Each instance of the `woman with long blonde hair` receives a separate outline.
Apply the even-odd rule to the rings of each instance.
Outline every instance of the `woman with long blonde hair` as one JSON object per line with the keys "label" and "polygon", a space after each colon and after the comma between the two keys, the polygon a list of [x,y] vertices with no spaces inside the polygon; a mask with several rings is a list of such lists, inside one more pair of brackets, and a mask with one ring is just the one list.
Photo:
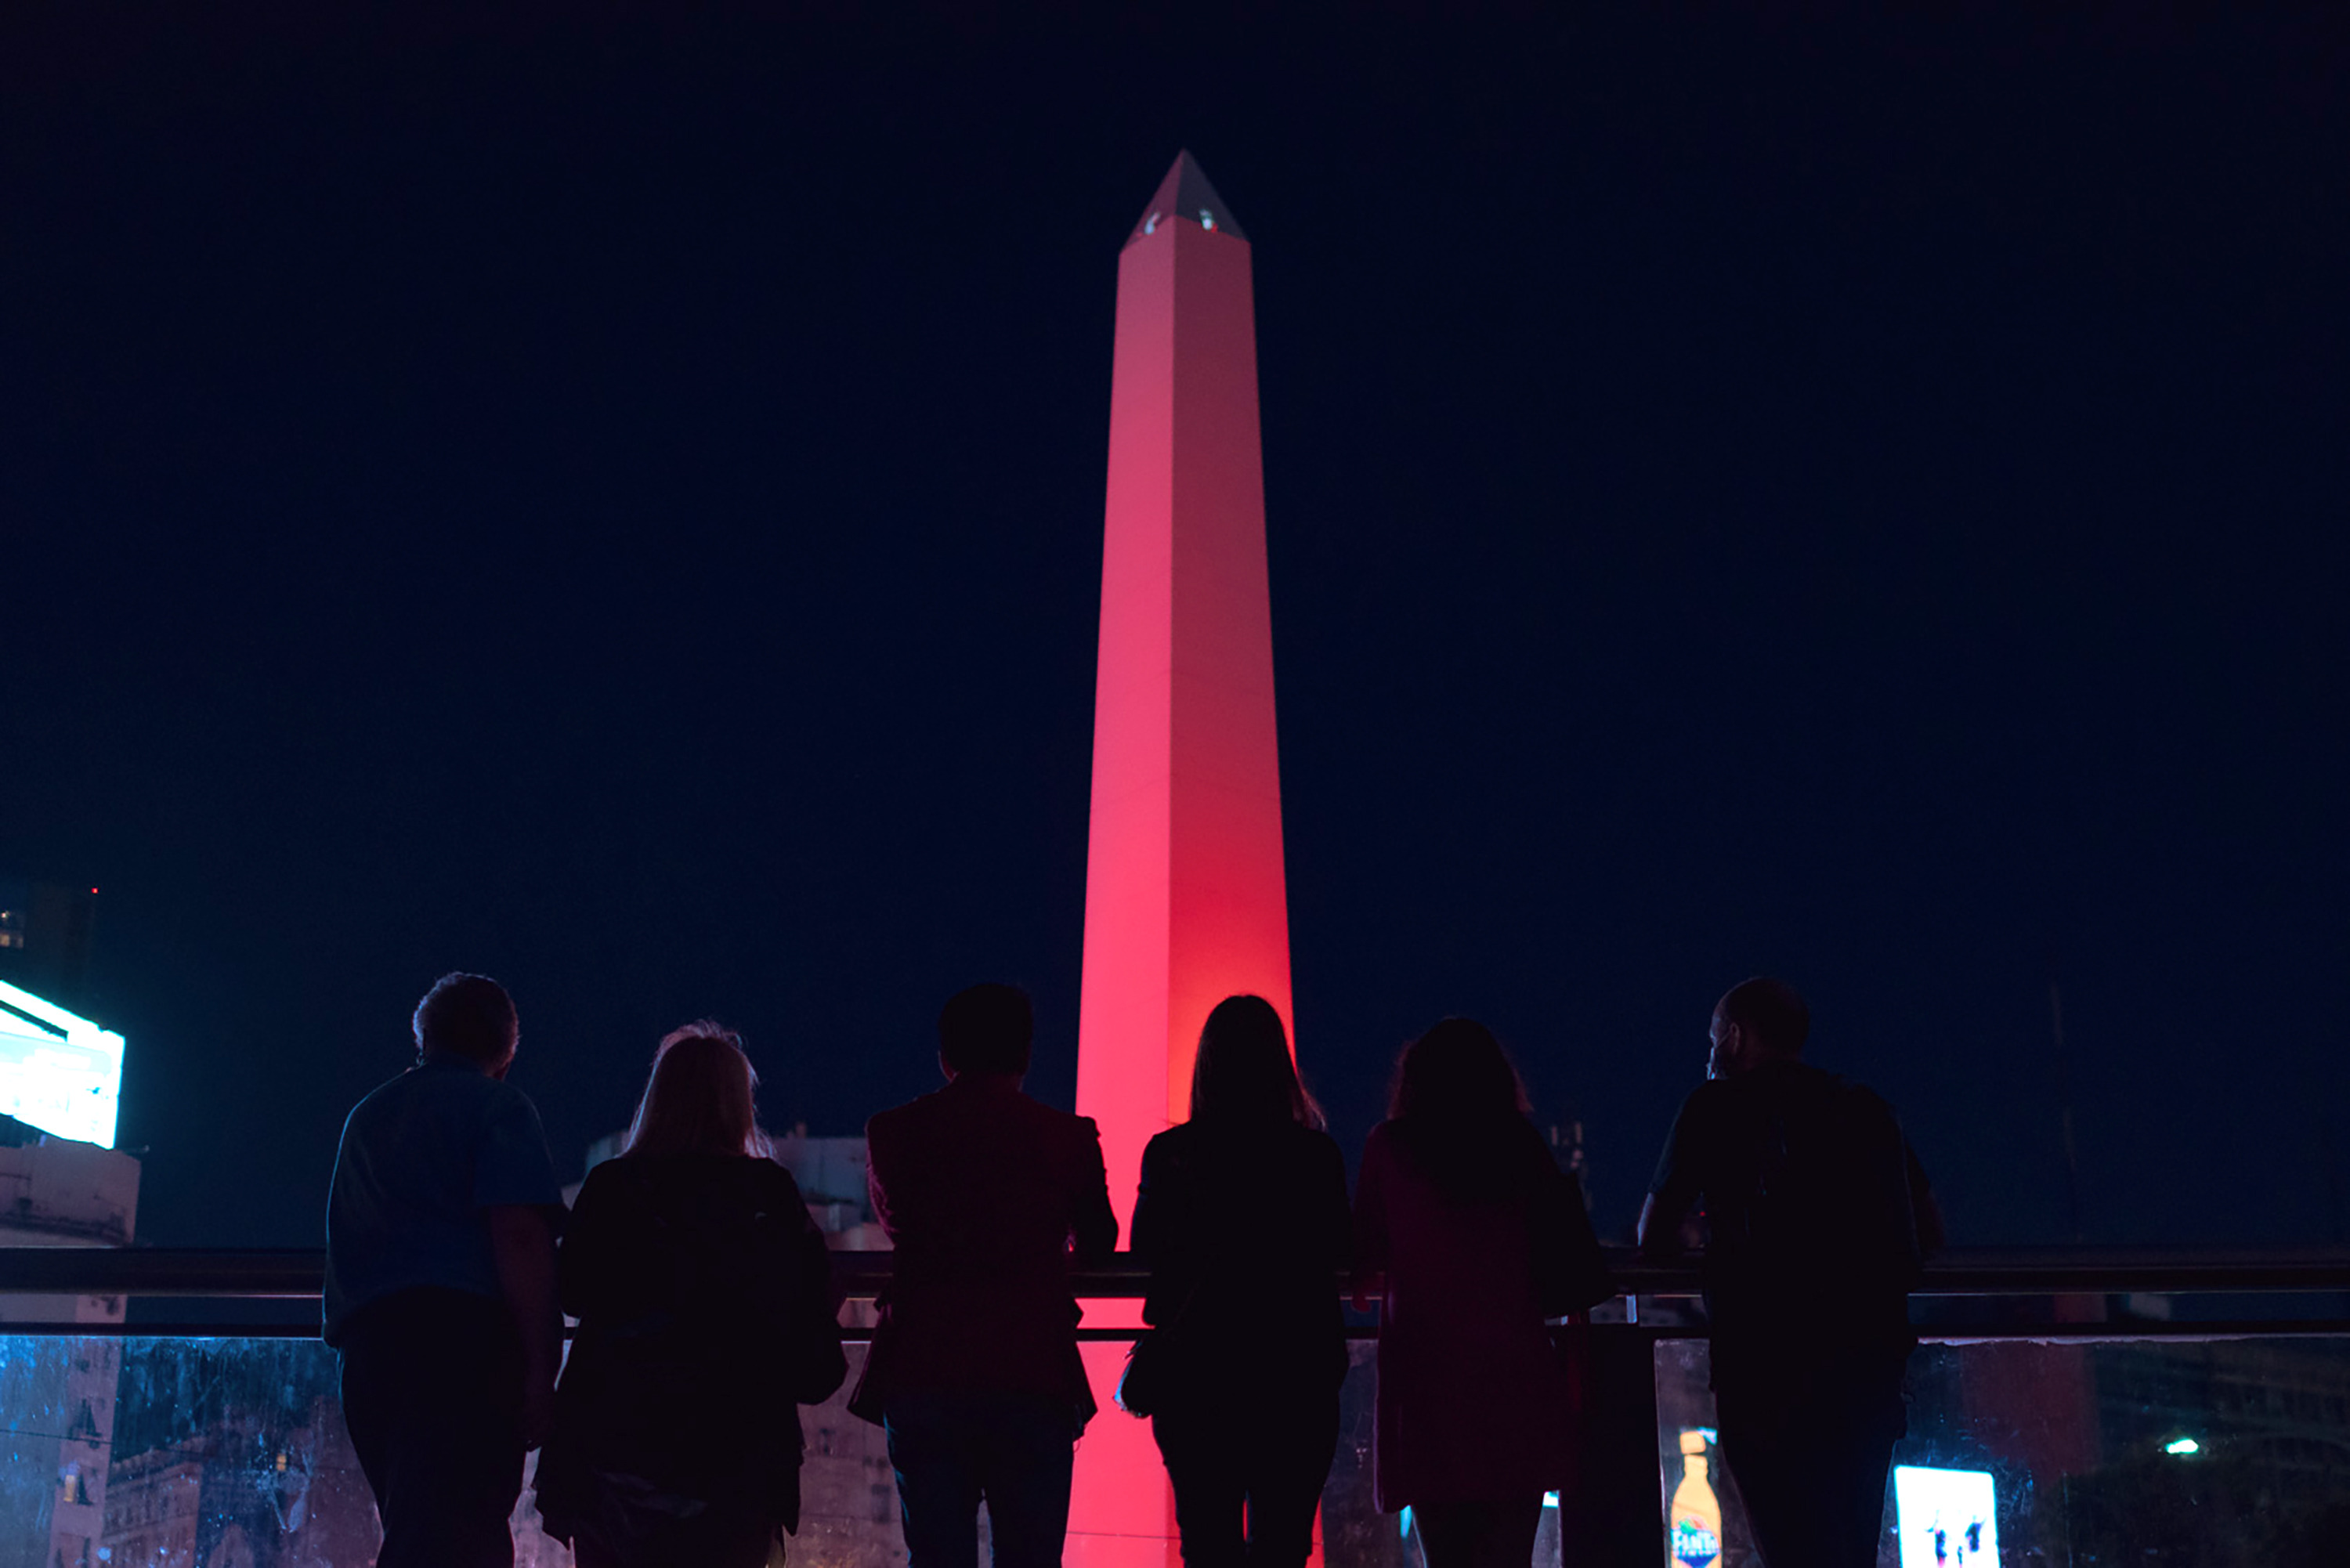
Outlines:
{"label": "woman with long blonde hair", "polygon": [[541,1456],[537,1492],[549,1533],[574,1542],[579,1568],[660,1568],[686,1562],[712,1568],[760,1568],[780,1532],[798,1528],[800,1433],[780,1412],[828,1397],[846,1375],[827,1251],[791,1174],[775,1162],[755,1116],[756,1075],[734,1033],[704,1020],[664,1036],[621,1153],[591,1170],[574,1208],[559,1262],[563,1305],[580,1324],[556,1398],[556,1434]]}

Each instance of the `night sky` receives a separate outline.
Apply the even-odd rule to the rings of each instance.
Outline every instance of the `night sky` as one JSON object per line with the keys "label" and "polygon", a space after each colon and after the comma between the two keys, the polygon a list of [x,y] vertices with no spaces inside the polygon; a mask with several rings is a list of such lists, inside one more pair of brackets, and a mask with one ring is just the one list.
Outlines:
{"label": "night sky", "polygon": [[345,1108],[410,1060],[407,1013],[437,973],[463,966],[504,978],[525,1020],[520,1064],[564,1171],[629,1113],[659,1033],[708,1012],[749,1036],[770,1123],[836,1134],[931,1085],[938,1002],[982,977],[1026,983],[1041,1015],[1035,1092],[1072,1099],[1116,251],[1180,146],[1195,152],[1253,243],[1299,1049],[1350,1151],[1376,1117],[1399,1043],[1447,1012],[1482,1016],[1513,1045],[1546,1121],[1584,1119],[1602,1228],[1627,1223],[1724,987],[1768,970],[1811,996],[1814,1056],[1898,1103],[1964,1243],[2060,1241],[2068,1233],[2047,985],[2062,980],[2092,1241],[2320,1241],[2350,1234],[2349,902],[2350,48],[2321,8],[1864,22],[1842,9],[1610,10],[1454,26],[1329,12],[1296,33],[1168,19],[1044,23],[976,8],[870,34],[826,11],[512,6],[464,22],[406,5],[203,20],[192,7],[14,6],[0,52],[0,872],[101,887],[96,1011],[130,1040],[121,1140],[146,1158],[140,1234],[160,1244],[314,1244]]}

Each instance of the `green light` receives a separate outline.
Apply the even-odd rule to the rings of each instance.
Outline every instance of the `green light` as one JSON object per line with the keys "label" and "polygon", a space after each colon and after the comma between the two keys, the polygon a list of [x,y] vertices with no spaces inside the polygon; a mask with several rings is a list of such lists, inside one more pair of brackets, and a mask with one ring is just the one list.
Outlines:
{"label": "green light", "polygon": [[2164,1452],[2169,1455],[2182,1457],[2197,1454],[2201,1449],[2198,1440],[2190,1437],[2183,1437],[2166,1443]]}

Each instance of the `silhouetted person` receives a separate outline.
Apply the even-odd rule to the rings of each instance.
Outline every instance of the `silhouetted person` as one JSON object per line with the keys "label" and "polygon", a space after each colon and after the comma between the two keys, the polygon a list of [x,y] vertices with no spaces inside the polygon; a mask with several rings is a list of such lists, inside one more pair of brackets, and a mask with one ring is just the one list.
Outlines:
{"label": "silhouetted person", "polygon": [[1711,1015],[1709,1077],[1681,1106],[1640,1220],[1641,1246],[1655,1253],[1673,1250],[1690,1217],[1701,1210],[1707,1232],[1703,1271],[1711,1327],[1711,1367],[1723,1457],[1743,1501],[1761,1555],[1772,1568],[1867,1568],[1876,1563],[1889,1456],[1905,1428],[1903,1374],[1915,1342],[1906,1307],[1923,1254],[1940,1244],[1940,1223],[1926,1179],[1889,1106],[1872,1093],[1802,1062],[1810,1017],[1802,998],[1782,982],[1758,977],[1732,988]]}
{"label": "silhouetted person", "polygon": [[575,1542],[578,1568],[763,1568],[780,1531],[798,1531],[803,1437],[794,1407],[827,1399],[846,1376],[828,1251],[791,1174],[775,1162],[754,1114],[756,1076],[734,1033],[705,1020],[665,1036],[621,1153],[591,1170],[575,1205],[559,1259],[563,1308],[580,1321],[556,1400],[557,1427],[541,1457],[536,1485],[549,1534]]}
{"label": "silhouetted person", "polygon": [[1579,1189],[1527,1119],[1524,1090],[1503,1046],[1482,1023],[1458,1018],[1443,1020],[1405,1048],[1398,1066],[1388,1119],[1370,1133],[1357,1181],[1357,1270],[1385,1272],[1375,1434],[1375,1500],[1381,1511],[1411,1507],[1429,1568],[1523,1568],[1532,1556],[1546,1492],[1573,1483],[1575,1397],[1554,1351],[1544,1319],[1584,1310],[1612,1293]]}
{"label": "silhouetted person", "polygon": [[1172,1482],[1183,1560],[1193,1568],[1301,1568],[1311,1553],[1313,1521],[1335,1450],[1347,1357],[1336,1276],[1347,1259],[1351,1227],[1343,1157],[1295,1074],[1280,1015],[1261,997],[1232,996],[1213,1009],[1199,1039],[1187,1121],[1150,1139],[1143,1157],[1130,1247],[1151,1269],[1144,1317],[1165,1335],[1167,1390],[1153,1416],[1153,1430]]}
{"label": "silhouetted person", "polygon": [[525,1454],[546,1434],[562,1329],[556,1303],[555,1235],[563,1200],[533,1103],[504,1080],[516,1054],[519,1027],[512,1000],[494,980],[453,972],[433,985],[412,1016],[419,1064],[368,1095],[347,1117],[329,1196],[324,1337],[341,1353],[343,1411],[355,1449],[374,1494],[385,1533],[378,1568],[509,1568],[514,1552],[508,1520],[519,1493]]}
{"label": "silhouetted person", "polygon": [[997,1568],[1043,1568],[1059,1562],[1067,1521],[1074,1441],[1096,1409],[1074,1334],[1078,1314],[1067,1280],[1072,1246],[1080,1261],[1097,1263],[1111,1255],[1117,1234],[1095,1123],[1045,1106],[1020,1092],[1030,1058],[1033,1021],[1028,997],[1008,985],[978,985],[951,997],[938,1019],[943,1088],[871,1118],[867,1128],[871,1202],[895,1249],[893,1272],[851,1411],[884,1426],[899,1490],[910,1568],[972,1568],[976,1557],[976,1509],[985,1500]]}

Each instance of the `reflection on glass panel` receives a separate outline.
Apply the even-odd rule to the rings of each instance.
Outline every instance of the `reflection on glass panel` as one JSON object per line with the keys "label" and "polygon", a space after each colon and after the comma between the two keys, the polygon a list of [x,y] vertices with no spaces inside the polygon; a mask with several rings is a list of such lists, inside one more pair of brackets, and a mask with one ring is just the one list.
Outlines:
{"label": "reflection on glass panel", "polygon": [[[1373,1433],[1376,1401],[1376,1343],[1356,1340],[1349,1345],[1349,1369],[1341,1391],[1341,1428],[1331,1473],[1326,1484],[1317,1528],[1321,1568],[1424,1568],[1424,1560],[1409,1512],[1381,1514],[1374,1507]],[[1545,1509],[1532,1560],[1534,1564],[1560,1568],[1559,1511],[1553,1505]]]}
{"label": "reflection on glass panel", "polygon": [[[319,1342],[304,1338],[0,1336],[0,1568],[355,1568],[371,1562],[380,1539],[371,1498],[340,1418],[337,1357]],[[831,1402],[801,1412],[806,1441],[803,1523],[789,1555],[802,1568],[903,1568],[905,1555],[895,1490],[881,1430],[847,1414],[844,1402],[859,1372],[865,1346],[851,1344],[849,1380]],[[1419,1568],[1419,1553],[1394,1517],[1371,1511],[1372,1345],[1357,1344],[1343,1398],[1346,1424],[1326,1506],[1324,1561],[1332,1568]],[[515,1517],[516,1562],[523,1568],[568,1568],[570,1552],[540,1532],[528,1479]],[[1128,1422],[1122,1412],[1106,1408],[1097,1421]]]}
{"label": "reflection on glass panel", "polygon": [[904,1568],[906,1558],[893,1477],[881,1429],[849,1413],[845,1406],[862,1372],[867,1345],[847,1344],[848,1374],[841,1388],[825,1405],[805,1407],[800,1414],[806,1445],[802,1478],[803,1496],[802,1523],[787,1554],[795,1568]]}
{"label": "reflection on glass panel", "polygon": [[[0,1568],[359,1568],[372,1561],[380,1540],[372,1501],[341,1422],[335,1354],[315,1339],[0,1336]],[[844,1393],[802,1413],[807,1441],[803,1524],[790,1558],[806,1568],[902,1568],[905,1557],[892,1480],[880,1430],[847,1414]],[[569,1568],[571,1552],[541,1533],[527,1476],[515,1527],[518,1568]],[[852,1387],[865,1347],[850,1345]]]}
{"label": "reflection on glass panel", "polygon": [[[2350,1339],[2278,1336],[2253,1339],[2095,1344],[1997,1342],[1922,1347],[1910,1366],[1909,1434],[1897,1449],[1878,1557],[1879,1568],[2017,1568],[2043,1564],[2327,1566],[2350,1563]],[[1659,1467],[1678,1532],[1694,1476],[1718,1505],[1721,1568],[1756,1568],[1734,1476],[1720,1466],[1703,1341],[1661,1341],[1657,1349]]]}
{"label": "reflection on glass panel", "polygon": [[1375,1407],[1375,1343],[1360,1341],[1349,1343],[1349,1369],[1342,1388],[1340,1436],[1319,1521],[1323,1563],[1329,1568],[1419,1568],[1419,1553],[1406,1537],[1398,1516],[1378,1514],[1373,1508],[1372,1438]]}
{"label": "reflection on glass panel", "polygon": [[[2350,1339],[2277,1336],[2237,1341],[1929,1346],[1913,1362],[1911,1423],[1887,1496],[1879,1568],[2195,1563],[2291,1568],[2350,1561]],[[0,1568],[355,1568],[372,1560],[379,1538],[372,1502],[339,1417],[335,1356],[314,1339],[0,1335]],[[1658,1541],[1659,1562],[1755,1568],[1734,1477],[1721,1464],[1702,1341],[1673,1340],[1657,1346],[1658,1454],[1671,1537]],[[806,1568],[904,1568],[895,1491],[880,1430],[847,1415],[840,1399],[806,1411],[805,1522],[790,1555]],[[1342,1399],[1342,1438],[1325,1498],[1321,1559],[1327,1568],[1421,1568],[1407,1521],[1371,1509],[1372,1345],[1357,1343]],[[516,1561],[525,1568],[569,1564],[569,1553],[541,1534],[527,1486],[516,1515]],[[1547,1522],[1536,1562],[1557,1563],[1556,1525]]]}

